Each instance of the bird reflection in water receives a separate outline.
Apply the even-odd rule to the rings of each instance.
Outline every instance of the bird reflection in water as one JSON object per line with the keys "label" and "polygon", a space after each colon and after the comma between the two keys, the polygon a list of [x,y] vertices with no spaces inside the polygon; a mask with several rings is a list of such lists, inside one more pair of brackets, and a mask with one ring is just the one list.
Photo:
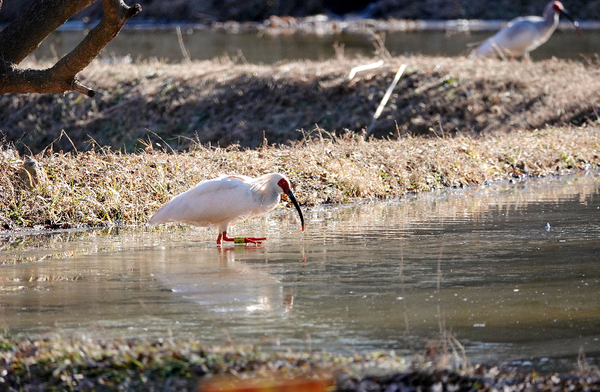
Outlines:
{"label": "bird reflection in water", "polygon": [[[183,277],[187,281],[188,277],[193,278],[195,283],[191,285],[186,283],[172,290],[182,293],[185,297],[203,305],[214,305],[213,311],[220,312],[236,311],[257,312],[274,312],[279,311],[285,313],[292,312],[294,301],[294,292],[293,287],[283,285],[274,276],[264,269],[241,260],[246,258],[257,259],[264,257],[266,263],[268,255],[263,247],[257,247],[235,246],[237,247],[217,247],[219,257],[218,270],[216,274],[214,269]],[[305,255],[303,250],[301,261],[305,262]],[[246,303],[241,306],[233,306],[241,303]],[[210,281],[204,283],[205,279]]]}

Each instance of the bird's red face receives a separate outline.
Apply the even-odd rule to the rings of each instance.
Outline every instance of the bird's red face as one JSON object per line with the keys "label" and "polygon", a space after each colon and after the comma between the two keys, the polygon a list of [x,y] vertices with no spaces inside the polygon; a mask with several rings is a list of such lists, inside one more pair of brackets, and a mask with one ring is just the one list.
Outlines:
{"label": "bird's red face", "polygon": [[552,4],[553,8],[556,12],[563,13],[564,11],[564,7],[560,1],[554,1]]}
{"label": "bird's red face", "polygon": [[278,181],[278,185],[283,191],[290,199],[294,205],[298,212],[301,220],[302,226],[302,231],[306,230],[305,229],[304,219],[300,207],[295,198],[290,188],[290,185],[288,181],[284,178],[282,178],[282,179]]}
{"label": "bird's red face", "polygon": [[581,34],[581,30],[577,21],[575,21],[573,17],[569,14],[560,1],[553,1],[552,6],[555,11],[569,19],[572,22],[576,29],[578,35]]}
{"label": "bird's red face", "polygon": [[278,186],[280,186],[285,194],[287,194],[290,190],[290,186],[288,181],[284,178],[283,178],[278,182]]}

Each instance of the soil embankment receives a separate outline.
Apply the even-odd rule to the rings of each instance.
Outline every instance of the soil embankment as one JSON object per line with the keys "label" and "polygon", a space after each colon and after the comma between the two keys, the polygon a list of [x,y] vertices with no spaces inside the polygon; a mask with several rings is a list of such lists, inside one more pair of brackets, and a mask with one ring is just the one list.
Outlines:
{"label": "soil embankment", "polygon": [[597,123],[600,104],[600,68],[597,63],[551,60],[534,63],[518,62],[507,63],[495,60],[475,61],[462,58],[440,58],[413,56],[387,59],[382,67],[360,73],[351,80],[347,78],[353,67],[376,61],[372,59],[315,62],[294,62],[271,66],[265,65],[235,64],[230,58],[186,64],[170,64],[155,62],[124,64],[95,61],[80,74],[83,82],[93,86],[99,93],[92,99],[75,93],[47,95],[7,95],[0,97],[0,113],[8,114],[0,122],[5,141],[15,143],[20,151],[40,152],[65,132],[69,137],[55,142],[54,150],[86,150],[90,142],[115,149],[124,148],[129,152],[143,146],[138,140],[166,141],[174,149],[186,149],[190,140],[225,147],[235,144],[252,148],[262,145],[265,139],[270,143],[286,144],[303,138],[302,130],[309,131],[317,126],[336,134],[364,132],[400,64],[407,64],[407,69],[374,129],[376,136],[455,134],[460,133],[475,136],[519,130],[529,130]]}

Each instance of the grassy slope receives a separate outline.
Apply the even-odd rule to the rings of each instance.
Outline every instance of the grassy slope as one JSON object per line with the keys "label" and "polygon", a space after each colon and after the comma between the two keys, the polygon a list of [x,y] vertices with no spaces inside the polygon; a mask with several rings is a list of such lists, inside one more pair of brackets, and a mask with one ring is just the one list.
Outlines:
{"label": "grassy slope", "polygon": [[173,148],[187,148],[190,140],[224,147],[233,144],[254,148],[263,144],[263,135],[271,144],[303,139],[301,129],[312,130],[316,124],[330,132],[360,132],[367,127],[376,108],[400,65],[407,64],[407,69],[376,125],[376,135],[383,136],[409,133],[432,135],[432,129],[453,134],[459,132],[474,135],[557,126],[578,125],[597,122],[596,108],[600,107],[600,70],[597,64],[552,60],[535,63],[507,63],[495,60],[475,61],[462,58],[441,58],[413,56],[388,59],[381,68],[360,73],[350,81],[348,75],[353,67],[376,61],[371,59],[318,62],[295,62],[272,66],[236,64],[230,59],[182,64],[151,62],[140,64],[109,64],[95,60],[81,75],[84,82],[92,85],[100,92],[92,100],[76,93],[45,95],[6,95],[0,97],[0,112],[12,114],[0,126],[8,141],[15,142],[21,151],[39,152],[59,136],[63,129],[70,136],[55,143],[54,150],[86,149],[91,138],[103,146],[133,150],[140,146],[139,139],[166,140]]}
{"label": "grassy slope", "polygon": [[456,187],[480,184],[503,178],[558,174],[570,170],[594,168],[600,164],[600,127],[552,128],[541,131],[511,133],[474,139],[466,136],[438,138],[402,137],[397,140],[374,140],[366,142],[359,137],[325,139],[316,131],[294,146],[267,146],[254,150],[234,148],[209,148],[198,145],[187,152],[172,153],[154,149],[154,145],[137,154],[124,154],[107,150],[94,150],[75,154],[46,152],[38,157],[48,180],[29,190],[18,175],[22,162],[14,150],[5,150],[0,157],[0,204],[7,206],[0,211],[0,221],[17,226],[29,226],[37,224],[82,223],[92,225],[144,222],[162,204],[199,181],[226,173],[236,173],[254,176],[275,170],[287,174],[294,185],[298,201],[303,205],[346,202],[356,197],[365,198],[398,197],[408,192],[416,192],[450,186]]}
{"label": "grassy slope", "polygon": [[[1,112],[13,113],[1,130],[8,132],[0,157],[0,211],[0,221],[7,227],[68,223],[95,225],[144,222],[160,205],[199,181],[225,173],[238,173],[253,176],[276,170],[287,174],[295,185],[295,192],[302,205],[346,202],[353,198],[385,198],[447,186],[469,186],[503,178],[555,174],[566,170],[598,167],[600,151],[597,109],[600,104],[600,82],[598,65],[554,60],[537,63],[507,63],[494,60],[479,61],[415,56],[388,59],[383,67],[362,73],[348,82],[347,74],[352,67],[374,61],[370,59],[291,63],[274,66],[236,65],[229,59],[184,65],[159,63],[119,64],[93,63],[84,73],[85,82],[95,83],[100,93],[92,100],[76,94],[56,95],[7,95],[0,97]],[[364,141],[360,135],[399,65],[403,63],[410,65],[378,122],[378,132],[392,138]],[[32,189],[23,185],[19,172],[28,149],[36,153],[48,181]],[[233,145],[226,148],[206,148],[207,141],[260,148],[248,149]],[[426,136],[407,136],[424,131]]]}

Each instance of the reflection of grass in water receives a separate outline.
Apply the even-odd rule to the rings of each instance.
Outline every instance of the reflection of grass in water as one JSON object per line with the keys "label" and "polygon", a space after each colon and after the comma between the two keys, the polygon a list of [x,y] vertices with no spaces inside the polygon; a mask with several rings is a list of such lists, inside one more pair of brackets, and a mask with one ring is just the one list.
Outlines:
{"label": "reflection of grass in water", "polygon": [[171,225],[167,230],[161,227],[152,229],[151,237],[144,228],[136,227],[119,227],[113,226],[99,229],[33,230],[27,230],[12,232],[7,232],[5,236],[0,236],[0,265],[12,265],[24,263],[36,263],[58,259],[73,258],[78,256],[117,251],[123,248],[134,248],[142,244],[146,244],[178,236],[183,233],[187,233],[197,240],[203,231],[199,230],[190,231],[185,225]]}
{"label": "reflection of grass in water", "polygon": [[[425,344],[422,354],[417,354],[416,358],[427,361],[436,368],[445,369],[449,368],[467,370],[473,368],[466,355],[466,352],[462,344],[446,326],[446,319],[443,310],[443,306],[441,290],[441,282],[443,277],[442,266],[442,260],[444,245],[442,242],[439,253],[437,265],[435,297],[436,302],[436,317],[438,321],[439,331],[439,335],[425,340]],[[409,300],[406,295],[405,291],[404,274],[404,259],[403,248],[401,245],[399,270],[401,301],[402,306],[401,309],[405,326],[404,337],[408,345],[411,352],[415,354],[415,350],[410,330],[410,323],[409,312],[407,304]],[[403,243],[403,238],[399,240]]]}

